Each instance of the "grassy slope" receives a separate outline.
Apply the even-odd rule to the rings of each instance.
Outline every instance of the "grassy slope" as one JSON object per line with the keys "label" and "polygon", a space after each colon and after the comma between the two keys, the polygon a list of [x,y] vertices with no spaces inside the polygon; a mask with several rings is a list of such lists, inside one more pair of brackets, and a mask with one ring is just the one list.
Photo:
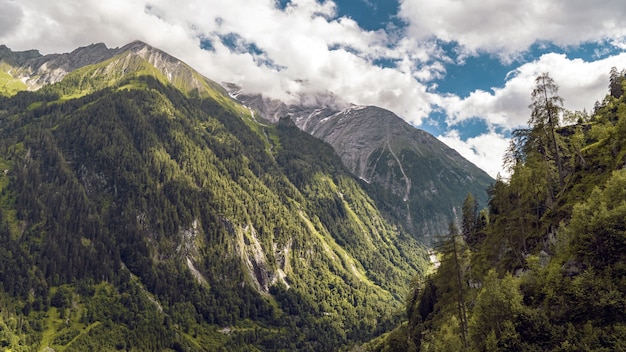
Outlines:
{"label": "grassy slope", "polygon": [[0,62],[0,95],[11,96],[15,94],[20,91],[26,90],[27,86],[21,80],[13,78],[9,72],[12,68],[11,66],[3,62]]}

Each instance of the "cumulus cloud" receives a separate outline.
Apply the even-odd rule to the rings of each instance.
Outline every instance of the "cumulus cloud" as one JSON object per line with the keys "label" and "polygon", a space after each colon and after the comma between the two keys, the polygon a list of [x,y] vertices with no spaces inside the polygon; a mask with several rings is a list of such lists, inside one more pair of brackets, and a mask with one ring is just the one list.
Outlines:
{"label": "cumulus cloud", "polygon": [[601,60],[590,62],[579,59],[568,59],[565,55],[552,53],[543,55],[537,60],[523,65],[509,73],[509,79],[503,87],[494,87],[491,91],[477,90],[471,93],[468,97],[462,98],[455,95],[449,95],[441,97],[438,103],[445,111],[447,115],[447,124],[453,126],[469,119],[478,117],[485,120],[488,124],[511,129],[526,126],[530,114],[530,95],[535,85],[535,77],[544,72],[548,72],[560,87],[559,95],[564,98],[564,107],[569,110],[590,110],[596,100],[601,100],[607,94],[608,76],[611,67],[621,67],[626,61],[626,53],[621,54]]}
{"label": "cumulus cloud", "polygon": [[[0,36],[0,40],[15,50],[36,48],[45,53],[70,51],[77,47],[103,41],[110,46],[120,46],[136,39],[143,40],[180,58],[214,80],[233,82],[252,92],[259,92],[274,98],[288,100],[301,93],[314,92],[331,92],[353,103],[376,105],[392,110],[417,126],[430,114],[432,96],[428,93],[424,82],[442,74],[443,68],[431,59],[439,49],[431,43],[421,42],[398,36],[397,32],[381,30],[372,31],[364,30],[352,18],[338,17],[334,1],[293,0],[283,9],[278,8],[274,0],[234,0],[226,2],[219,0],[177,2],[168,0],[115,0],[104,2],[96,0],[67,0],[59,3],[40,0],[25,0],[15,4],[24,14],[24,19],[20,25]],[[385,60],[398,63],[396,68],[384,68],[375,64],[376,60]],[[225,45],[225,38],[233,39],[237,45]],[[201,50],[201,43],[208,44],[212,50]]]}
{"label": "cumulus cloud", "polygon": [[[428,51],[433,51],[434,47],[407,41],[396,42],[396,38],[381,30],[375,31],[362,30],[354,20],[344,17],[336,19],[334,3],[330,1],[321,3],[310,0],[291,1],[284,10],[273,7],[271,2],[250,1],[238,6],[231,3],[216,2],[207,13],[198,12],[196,19],[180,15],[175,17],[192,21],[194,29],[222,49],[213,54],[213,69],[209,68],[211,77],[220,80],[229,80],[249,90],[284,99],[301,93],[330,91],[353,103],[377,105],[394,111],[416,125],[430,113],[429,95],[424,85],[416,77],[419,71],[424,76],[430,75],[426,71],[440,71],[440,67],[418,64],[430,58]],[[261,72],[250,56],[247,65],[239,65],[235,70],[221,67],[222,56],[238,55],[221,46],[219,37],[229,33],[236,33],[263,52],[263,57],[272,62],[273,67],[261,67]],[[372,63],[380,59],[386,59],[402,63],[402,69],[383,68]],[[176,11],[176,4],[163,1],[154,4],[170,16]],[[275,78],[259,79],[259,75],[272,74]],[[242,21],[241,18],[254,18],[254,21]]]}
{"label": "cumulus cloud", "polygon": [[626,35],[623,16],[626,11],[626,2],[619,0],[608,0],[601,3],[582,0],[542,0],[508,1],[501,0],[469,1],[443,0],[436,1],[422,0],[401,0],[400,9],[400,16],[409,23],[410,36],[421,38],[435,37],[445,41],[458,42],[467,53],[486,52],[495,53],[505,57],[510,57],[529,48],[534,43],[549,42],[561,46],[577,45],[582,43],[609,40],[621,42]]}
{"label": "cumulus cloud", "polygon": [[137,0],[113,0],[104,2],[96,0],[70,0],[54,2],[38,0],[23,0],[15,3],[23,13],[22,22],[11,32],[7,32],[0,36],[0,40],[14,50],[38,49],[43,53],[55,53],[71,51],[79,46],[83,46],[97,42],[104,42],[110,46],[121,46],[133,40],[138,39],[150,42],[157,46],[164,43],[179,43],[183,49],[189,37],[186,29],[164,22],[163,20],[145,13],[145,2]]}
{"label": "cumulus cloud", "polygon": [[453,129],[442,135],[437,136],[437,138],[460,153],[465,158],[495,178],[499,175],[505,178],[509,176],[502,168],[504,155],[510,141],[503,135],[492,131],[470,138],[466,140],[462,140],[458,130]]}
{"label": "cumulus cloud", "polygon": [[[548,54],[511,72],[503,86],[485,90],[476,90],[466,97],[438,92],[434,80],[446,77],[446,65],[458,63],[469,54],[488,53],[510,59],[537,43],[548,42],[565,46],[594,41],[609,43],[619,48],[626,48],[625,3],[619,0],[608,0],[600,4],[582,0],[476,1],[453,1],[400,0],[398,16],[408,27],[402,28],[392,25],[384,29],[366,30],[351,18],[338,16],[337,4],[331,0],[290,0],[284,8],[279,8],[276,0],[191,0],[182,2],[169,0],[67,0],[52,2],[45,0],[0,0],[0,42],[15,50],[39,49],[43,53],[69,52],[77,47],[104,41],[109,47],[119,47],[138,38],[183,60],[211,79],[236,83],[248,91],[288,101],[307,93],[332,93],[351,103],[378,106],[389,109],[416,126],[433,125],[429,118],[434,109],[445,112],[447,127],[459,129],[463,121],[472,118],[483,119],[488,126],[509,129],[523,126],[527,120],[529,99],[536,75],[547,70],[561,87],[560,93],[569,109],[589,108],[606,93],[608,71],[611,66],[623,67],[624,54],[594,62],[569,59],[562,55]],[[480,152],[480,141],[504,137],[492,132],[464,141],[452,132],[440,136],[456,148],[474,152],[474,162],[482,167],[492,165],[491,156]],[[451,52],[441,45],[446,42],[457,43],[459,52]]]}

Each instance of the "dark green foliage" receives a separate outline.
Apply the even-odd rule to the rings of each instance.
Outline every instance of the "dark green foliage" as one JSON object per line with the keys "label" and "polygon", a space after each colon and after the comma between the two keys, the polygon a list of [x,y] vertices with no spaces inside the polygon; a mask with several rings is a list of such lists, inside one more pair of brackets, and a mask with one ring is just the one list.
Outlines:
{"label": "dark green foliage", "polygon": [[58,308],[70,308],[72,299],[72,294],[70,290],[63,286],[58,288],[53,296],[51,297],[50,302],[51,306]]}
{"label": "dark green foliage", "polygon": [[619,98],[623,95],[624,91],[623,86],[624,79],[626,75],[626,71],[624,69],[619,73],[616,67],[612,67],[609,74],[609,94],[614,98]]}
{"label": "dark green foliage", "polygon": [[[410,338],[422,351],[462,349],[463,319],[459,319],[458,302],[450,299],[460,272],[464,275],[464,291],[469,323],[469,351],[615,351],[624,349],[626,290],[626,227],[623,222],[626,217],[626,137],[626,101],[622,88],[623,76],[612,69],[609,94],[591,117],[570,118],[574,125],[560,127],[536,109],[548,109],[552,106],[544,100],[541,106],[535,104],[531,129],[515,131],[508,161],[514,171],[510,179],[497,181],[490,190],[489,208],[479,213],[470,196],[463,206],[463,237],[471,247],[464,265],[454,267],[446,259],[446,249],[442,250],[440,267],[433,275],[420,280],[425,284],[413,286],[408,307],[408,325],[397,330],[409,332]],[[396,340],[390,335],[386,347],[396,344]]]}
{"label": "dark green foliage", "polygon": [[152,76],[131,75],[100,90],[105,81],[75,83],[76,75],[36,93],[22,93],[0,100],[0,165],[8,171],[0,174],[0,263],[1,293],[12,297],[2,301],[15,313],[2,316],[0,322],[26,321],[21,327],[14,324],[5,329],[12,334],[0,343],[15,349],[20,344],[39,349],[47,344],[59,351],[158,350],[336,350],[382,334],[399,322],[406,281],[425,267],[425,251],[400,228],[389,224],[356,180],[346,172],[331,147],[287,125],[265,126],[263,130],[278,142],[272,156],[263,137],[246,123],[236,110],[212,99],[186,94]]}
{"label": "dark green foliage", "polygon": [[483,242],[486,235],[484,231],[488,221],[488,215],[484,212],[480,211],[478,202],[470,192],[463,203],[462,212],[462,223],[461,229],[464,241],[471,249],[477,249],[482,242]]}
{"label": "dark green foliage", "polygon": [[313,137],[297,128],[290,118],[282,118],[276,126],[276,129],[281,141],[281,147],[277,157],[277,161],[291,182],[299,188],[302,188],[311,184],[316,173],[321,173],[333,175],[341,174],[345,175],[349,174],[331,146]]}

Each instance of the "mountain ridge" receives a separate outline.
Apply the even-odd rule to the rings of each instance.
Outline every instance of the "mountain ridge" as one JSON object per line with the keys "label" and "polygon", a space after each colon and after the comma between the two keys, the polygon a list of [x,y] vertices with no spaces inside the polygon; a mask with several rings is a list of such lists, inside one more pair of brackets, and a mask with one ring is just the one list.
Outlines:
{"label": "mountain ridge", "polygon": [[205,83],[222,94],[226,93],[223,87],[199,74],[185,63],[170,55],[141,41],[137,40],[118,48],[109,48],[103,43],[97,43],[78,48],[69,53],[42,55],[36,50],[14,53],[4,45],[4,50],[0,51],[0,59],[18,65],[14,69],[13,78],[23,81],[27,86],[29,90],[36,90],[46,85],[61,81],[65,76],[85,66],[97,64],[126,53],[130,53],[138,56],[145,60],[163,73],[172,84],[186,84],[185,90],[190,91],[194,89],[203,90]]}
{"label": "mountain ridge", "polygon": [[[167,81],[186,92],[208,95],[235,110],[243,116],[251,115],[252,110],[258,113],[254,115],[275,124],[281,117],[288,116],[304,131],[331,144],[350,172],[375,188],[372,192],[379,194],[379,206],[388,209],[387,214],[412,232],[414,236],[428,243],[434,243],[437,237],[445,233],[449,222],[459,222],[460,207],[467,192],[473,193],[481,206],[485,206],[487,198],[485,190],[494,180],[450,148],[426,132],[411,126],[392,112],[381,108],[350,105],[330,92],[300,96],[298,103],[290,104],[256,95],[246,94],[241,87],[226,82],[223,87],[198,73],[177,59],[140,41],[135,41],[120,48],[109,49],[103,44],[95,44],[74,50],[71,54],[56,54],[40,57],[34,61],[19,72],[30,72],[30,76],[20,76],[22,81],[37,82],[47,79],[50,83],[81,70],[71,68],[95,61],[101,63],[124,54],[138,56],[161,72]],[[37,73],[41,67],[54,68],[53,73]],[[231,100],[239,101],[248,108],[237,107]],[[438,168],[450,171],[444,176],[440,175]],[[111,62],[114,72],[122,72]],[[127,63],[118,64],[126,71]],[[253,116],[249,116],[252,125],[256,124]],[[272,143],[266,138],[266,143],[270,149]],[[421,177],[424,173],[429,174],[428,179]],[[263,134],[262,129],[256,128],[259,134]],[[84,77],[77,77],[77,81],[82,81]],[[85,94],[85,90],[76,94]]]}
{"label": "mountain ridge", "polygon": [[245,94],[238,86],[226,85],[232,96],[259,113],[265,120],[274,121],[281,117],[289,117],[302,130],[330,144],[341,158],[347,169],[374,189],[374,193],[392,193],[378,197],[382,208],[388,208],[395,218],[416,237],[434,245],[440,235],[446,234],[449,222],[458,222],[462,204],[468,192],[472,193],[482,207],[488,203],[486,190],[494,181],[490,176],[430,134],[410,125],[389,110],[373,106],[362,106],[346,104],[330,93],[301,98],[299,103],[289,104],[257,95]]}
{"label": "mountain ridge", "polygon": [[[0,324],[11,339],[0,341],[3,347],[30,346],[37,350],[48,346],[60,351],[129,349],[140,350],[240,350],[244,349],[333,350],[349,347],[387,331],[399,321],[408,280],[427,268],[427,251],[401,227],[387,221],[358,180],[348,172],[329,145],[305,133],[286,120],[274,125],[256,123],[249,111],[220,90],[200,91],[170,79],[149,61],[129,50],[100,62],[78,68],[62,78],[35,91],[0,96],[0,164],[6,172],[0,174],[0,275],[3,279],[0,301],[12,314],[0,316]],[[10,323],[21,319],[26,324],[19,329]]]}

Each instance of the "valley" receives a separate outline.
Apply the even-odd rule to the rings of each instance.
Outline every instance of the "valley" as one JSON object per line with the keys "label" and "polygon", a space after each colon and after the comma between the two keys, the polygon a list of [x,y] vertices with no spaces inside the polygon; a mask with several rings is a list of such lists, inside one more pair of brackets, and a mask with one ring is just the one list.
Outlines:
{"label": "valley", "polygon": [[[247,93],[242,88],[212,81],[170,55],[139,41],[117,48],[96,44],[64,54],[41,55],[37,51],[15,52],[0,46],[0,308],[0,348],[10,351],[270,351],[279,350],[324,351],[345,350],[372,351],[621,350],[624,339],[623,235],[624,195],[624,72],[612,72],[609,94],[590,114],[563,110],[555,86],[548,73],[538,76],[529,128],[516,130],[506,159],[512,177],[495,180],[428,133],[418,130],[385,108],[347,104],[333,95],[302,98],[302,102],[290,104]],[[565,125],[552,118],[556,112],[568,118]]]}

